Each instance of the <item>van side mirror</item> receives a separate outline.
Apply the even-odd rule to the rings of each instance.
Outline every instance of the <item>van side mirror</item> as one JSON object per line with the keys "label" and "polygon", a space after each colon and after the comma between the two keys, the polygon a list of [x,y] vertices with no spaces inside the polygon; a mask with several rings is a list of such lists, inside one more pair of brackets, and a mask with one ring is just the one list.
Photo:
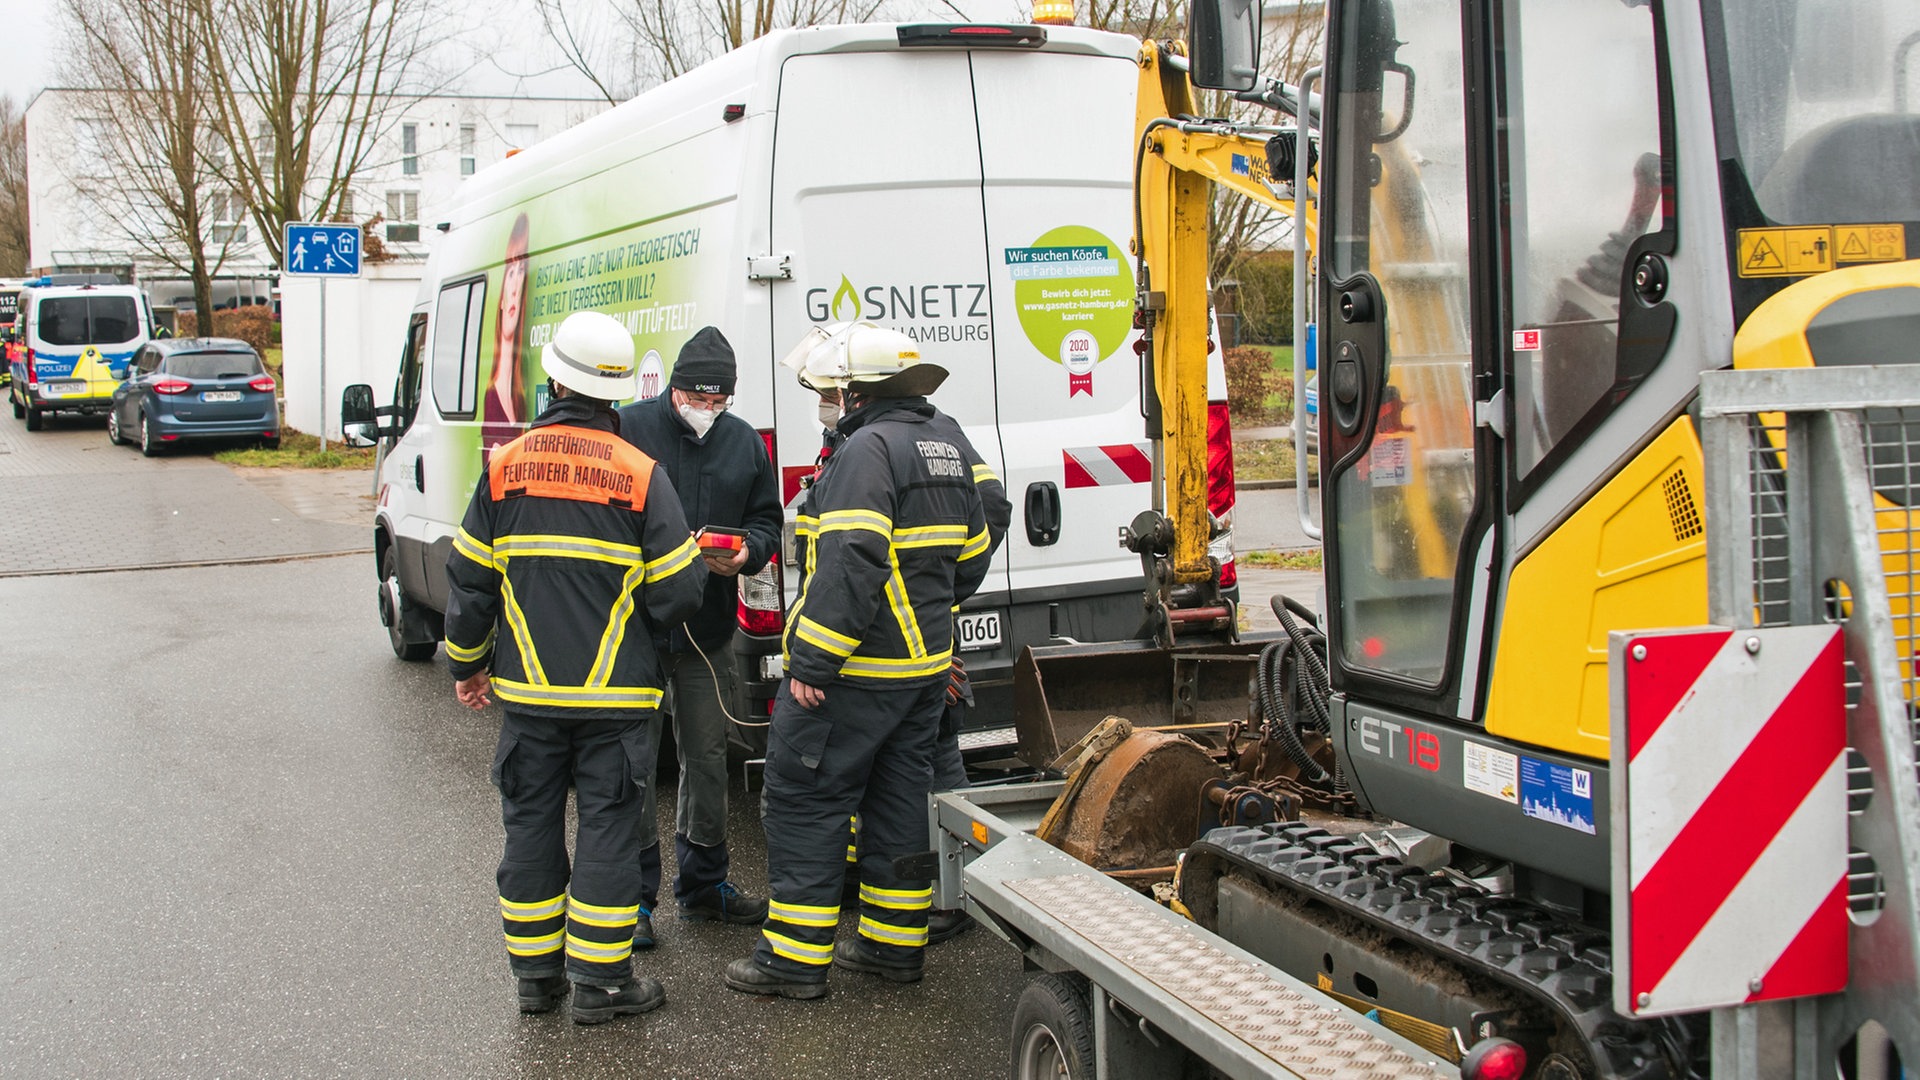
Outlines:
{"label": "van side mirror", "polygon": [[1261,31],[1260,5],[1251,0],[1194,0],[1189,17],[1187,44],[1190,82],[1199,89],[1239,92],[1253,90],[1258,78],[1259,39]]}
{"label": "van side mirror", "polygon": [[341,398],[340,421],[343,427],[351,425],[369,425],[375,423],[375,410],[372,387],[367,384],[352,384],[343,389]]}

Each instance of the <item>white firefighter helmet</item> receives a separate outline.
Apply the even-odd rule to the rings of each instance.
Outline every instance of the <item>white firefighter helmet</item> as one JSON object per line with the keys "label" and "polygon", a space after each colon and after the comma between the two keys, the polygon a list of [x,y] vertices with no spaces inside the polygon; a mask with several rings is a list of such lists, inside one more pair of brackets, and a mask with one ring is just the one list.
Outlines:
{"label": "white firefighter helmet", "polygon": [[797,372],[800,383],[817,391],[836,387],[875,397],[911,397],[931,394],[949,374],[946,368],[922,360],[916,343],[903,333],[863,321],[813,328],[783,359],[782,364]]}
{"label": "white firefighter helmet", "polygon": [[543,370],[549,379],[575,393],[604,401],[622,402],[634,396],[637,386],[633,340],[623,324],[609,315],[595,311],[581,311],[569,315],[558,327],[550,343],[542,349],[541,361]]}

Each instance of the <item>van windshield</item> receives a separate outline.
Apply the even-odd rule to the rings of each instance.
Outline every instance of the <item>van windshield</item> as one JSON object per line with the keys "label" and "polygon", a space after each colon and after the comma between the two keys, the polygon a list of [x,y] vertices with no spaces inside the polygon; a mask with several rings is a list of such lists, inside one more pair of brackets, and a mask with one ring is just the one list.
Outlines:
{"label": "van windshield", "polygon": [[141,336],[138,306],[133,298],[122,296],[80,297],[53,297],[40,301],[38,335],[47,345],[62,346],[123,343]]}

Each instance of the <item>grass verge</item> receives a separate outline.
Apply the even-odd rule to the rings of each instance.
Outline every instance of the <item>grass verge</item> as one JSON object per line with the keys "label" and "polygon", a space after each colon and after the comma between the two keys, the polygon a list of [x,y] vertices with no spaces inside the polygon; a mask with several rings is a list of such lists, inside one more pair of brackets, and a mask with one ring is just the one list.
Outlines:
{"label": "grass verge", "polygon": [[1267,569],[1320,571],[1323,567],[1321,550],[1316,548],[1290,551],[1257,551],[1236,553],[1236,561],[1245,566]]}
{"label": "grass verge", "polygon": [[215,460],[228,465],[274,468],[335,469],[365,469],[373,467],[375,453],[372,448],[354,448],[333,442],[322,452],[317,436],[284,428],[279,448],[269,449],[253,446],[221,450],[214,455]]}
{"label": "grass verge", "polygon": [[1279,480],[1295,479],[1295,456],[1292,441],[1288,439],[1271,440],[1263,439],[1234,441],[1234,469],[1236,482]]}

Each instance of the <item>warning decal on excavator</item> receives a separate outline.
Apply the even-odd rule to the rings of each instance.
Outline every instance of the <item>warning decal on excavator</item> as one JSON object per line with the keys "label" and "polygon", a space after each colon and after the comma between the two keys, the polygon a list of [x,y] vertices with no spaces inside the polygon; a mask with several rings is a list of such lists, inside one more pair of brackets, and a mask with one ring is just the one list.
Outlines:
{"label": "warning decal on excavator", "polygon": [[1903,224],[1870,224],[1749,229],[1739,230],[1738,276],[1750,278],[1763,277],[1803,276],[1826,272],[1844,264],[1897,261],[1907,257]]}
{"label": "warning decal on excavator", "polygon": [[1721,627],[1611,634],[1614,734],[1611,775],[1615,1007],[1625,1015],[1656,1016],[1839,991],[1848,978],[1846,721],[1842,647],[1838,626],[1796,626],[1734,631]]}

